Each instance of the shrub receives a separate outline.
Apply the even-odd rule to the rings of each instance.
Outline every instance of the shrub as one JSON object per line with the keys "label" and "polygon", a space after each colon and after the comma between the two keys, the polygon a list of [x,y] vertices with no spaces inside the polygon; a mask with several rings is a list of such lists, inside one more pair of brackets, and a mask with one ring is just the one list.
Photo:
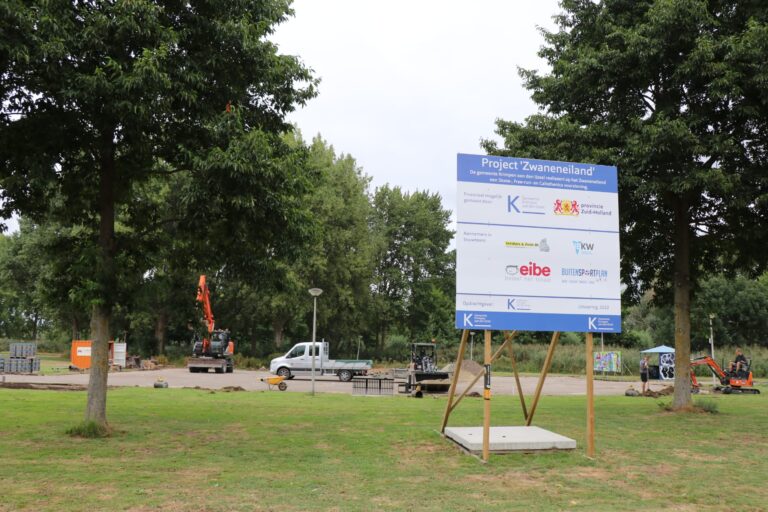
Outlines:
{"label": "shrub", "polygon": [[703,399],[694,400],[694,407],[698,410],[712,414],[716,414],[719,413],[719,406],[717,402],[713,400]]}
{"label": "shrub", "polygon": [[109,427],[98,423],[94,421],[84,421],[84,422],[74,426],[66,430],[67,434],[73,437],[90,438],[101,438],[110,437],[111,431]]}

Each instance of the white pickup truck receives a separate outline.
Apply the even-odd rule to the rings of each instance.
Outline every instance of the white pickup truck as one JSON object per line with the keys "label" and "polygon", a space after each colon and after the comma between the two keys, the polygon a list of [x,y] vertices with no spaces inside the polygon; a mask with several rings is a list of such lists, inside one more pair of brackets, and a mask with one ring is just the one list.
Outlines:
{"label": "white pickup truck", "polygon": [[[372,360],[331,360],[328,356],[328,342],[315,342],[315,369],[316,375],[337,375],[340,381],[350,382],[355,375],[365,375],[372,367]],[[298,374],[310,375],[312,370],[312,342],[302,342],[295,345],[283,356],[271,360],[269,372],[289,379]]]}

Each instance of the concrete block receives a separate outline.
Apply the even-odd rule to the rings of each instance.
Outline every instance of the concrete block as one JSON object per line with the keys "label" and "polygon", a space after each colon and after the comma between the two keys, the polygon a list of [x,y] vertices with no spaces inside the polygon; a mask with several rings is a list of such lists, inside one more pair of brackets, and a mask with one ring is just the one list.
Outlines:
{"label": "concrete block", "polygon": [[[501,453],[517,451],[556,450],[576,449],[576,441],[566,437],[535,426],[494,426],[490,428],[489,443],[491,453]],[[444,435],[472,453],[482,453],[483,433],[483,427],[447,427]]]}

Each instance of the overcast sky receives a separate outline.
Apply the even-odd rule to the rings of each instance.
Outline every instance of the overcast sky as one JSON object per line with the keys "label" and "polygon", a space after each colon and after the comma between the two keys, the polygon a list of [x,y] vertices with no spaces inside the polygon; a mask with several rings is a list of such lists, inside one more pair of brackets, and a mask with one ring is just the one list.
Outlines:
{"label": "overcast sky", "polygon": [[552,16],[558,12],[557,0],[480,0],[474,1],[432,0],[294,0],[295,17],[280,26],[272,39],[279,45],[281,53],[296,55],[322,79],[318,96],[288,118],[299,127],[307,140],[319,133],[340,153],[351,154],[377,187],[387,183],[409,191],[424,190],[441,193],[445,208],[455,210],[456,153],[482,153],[479,139],[494,137],[495,118],[520,121],[537,110],[517,73],[518,67],[543,69],[544,63],[535,55],[544,41],[536,27],[555,28]]}

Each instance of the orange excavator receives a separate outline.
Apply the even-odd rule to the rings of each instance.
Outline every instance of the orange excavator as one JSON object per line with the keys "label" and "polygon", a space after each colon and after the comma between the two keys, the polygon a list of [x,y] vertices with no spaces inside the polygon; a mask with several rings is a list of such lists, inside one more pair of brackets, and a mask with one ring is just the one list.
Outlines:
{"label": "orange excavator", "polygon": [[215,324],[210,299],[210,293],[206,281],[206,275],[200,275],[196,299],[202,306],[204,320],[207,328],[207,333],[201,337],[196,334],[193,343],[193,357],[188,360],[188,370],[193,373],[206,372],[212,368],[218,373],[232,373],[234,369],[233,361],[234,347],[234,342],[231,338],[228,330],[215,329]]}
{"label": "orange excavator", "polygon": [[737,370],[736,369],[725,371],[709,356],[701,356],[691,360],[691,374],[692,392],[697,394],[700,390],[700,386],[694,373],[695,366],[708,366],[711,371],[721,384],[714,389],[725,394],[737,393],[750,394],[759,394],[760,390],[753,387],[753,376],[750,369],[751,365],[751,360]]}

